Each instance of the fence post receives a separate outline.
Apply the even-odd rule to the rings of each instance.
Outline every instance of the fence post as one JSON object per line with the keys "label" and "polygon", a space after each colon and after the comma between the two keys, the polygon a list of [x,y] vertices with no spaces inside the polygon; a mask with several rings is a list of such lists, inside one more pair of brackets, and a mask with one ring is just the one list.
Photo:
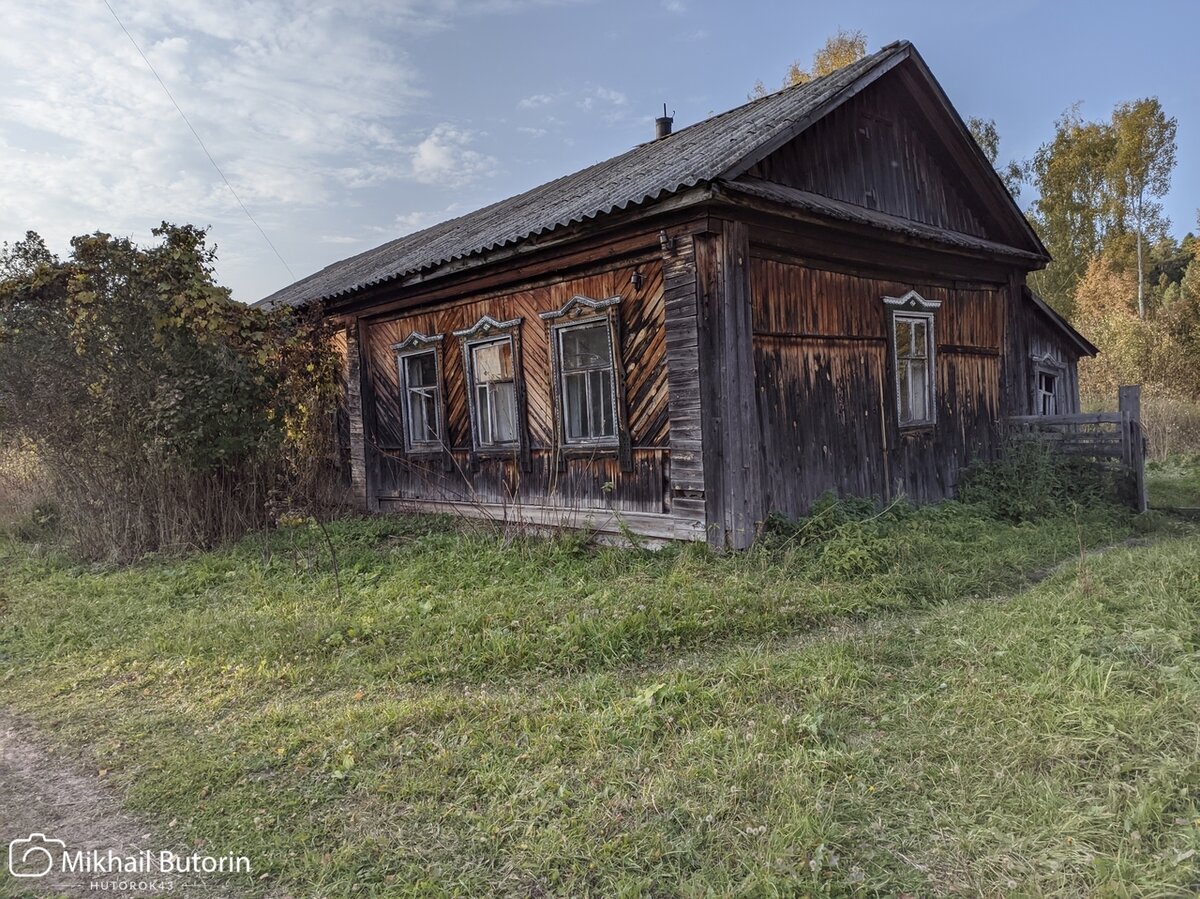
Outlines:
{"label": "fence post", "polygon": [[1119,409],[1128,423],[1123,422],[1123,437],[1127,445],[1124,453],[1132,475],[1135,494],[1135,507],[1138,512],[1145,512],[1148,507],[1148,500],[1145,477],[1145,440],[1141,423],[1141,406],[1140,385],[1119,386]]}

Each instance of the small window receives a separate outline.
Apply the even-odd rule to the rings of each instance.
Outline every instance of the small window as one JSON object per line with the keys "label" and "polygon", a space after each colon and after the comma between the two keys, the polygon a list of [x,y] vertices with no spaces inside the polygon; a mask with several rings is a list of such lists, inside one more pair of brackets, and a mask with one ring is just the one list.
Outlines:
{"label": "small window", "polygon": [[1037,389],[1036,393],[1037,415],[1052,416],[1058,414],[1057,391],[1058,375],[1045,371],[1037,371]]}
{"label": "small window", "polygon": [[609,323],[606,317],[595,321],[558,328],[555,333],[561,395],[561,413],[564,439],[568,443],[606,442],[616,438],[616,408],[614,364]]}
{"label": "small window", "polygon": [[469,345],[477,443],[482,448],[518,444],[518,423],[513,344],[511,337],[506,336],[495,340]]}
{"label": "small window", "polygon": [[896,375],[898,420],[901,426],[932,424],[934,420],[935,398],[933,357],[934,353],[933,330],[933,316],[929,314],[908,314],[896,313],[893,318],[893,343]]}
{"label": "small window", "polygon": [[441,447],[441,395],[438,379],[438,363],[436,349],[428,349],[401,355],[399,359],[406,430],[406,443],[409,449],[434,449]]}

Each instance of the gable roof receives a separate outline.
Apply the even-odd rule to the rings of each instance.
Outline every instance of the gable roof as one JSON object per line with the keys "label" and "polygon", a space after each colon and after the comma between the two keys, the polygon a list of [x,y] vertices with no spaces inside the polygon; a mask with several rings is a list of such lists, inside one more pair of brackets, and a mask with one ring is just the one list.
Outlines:
{"label": "gable roof", "polygon": [[[660,199],[678,191],[741,174],[750,164],[798,135],[804,128],[905,60],[919,57],[909,41],[899,41],[824,77],[768,95],[521,194],[417,232],[333,264],[270,295],[255,305],[299,306],[344,295],[531,238],[559,228]],[[940,87],[929,77],[940,99],[948,103]],[[1012,210],[1028,227],[1014,203]]]}

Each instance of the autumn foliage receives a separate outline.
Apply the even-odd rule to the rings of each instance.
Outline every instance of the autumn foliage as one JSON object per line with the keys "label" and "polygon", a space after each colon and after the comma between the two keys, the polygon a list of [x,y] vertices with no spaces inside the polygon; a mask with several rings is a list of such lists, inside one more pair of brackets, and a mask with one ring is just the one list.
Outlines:
{"label": "autumn foliage", "polygon": [[34,448],[45,475],[46,498],[60,507],[62,523],[85,556],[129,559],[154,550],[214,545],[266,524],[282,509],[322,502],[317,488],[333,480],[326,466],[333,454],[331,416],[336,394],[337,360],[323,325],[316,319],[287,311],[267,312],[235,302],[212,278],[214,252],[201,229],[164,225],[154,232],[161,242],[148,248],[102,233],[76,238],[66,262],[52,257],[35,234],[4,252],[0,267],[0,434]]}

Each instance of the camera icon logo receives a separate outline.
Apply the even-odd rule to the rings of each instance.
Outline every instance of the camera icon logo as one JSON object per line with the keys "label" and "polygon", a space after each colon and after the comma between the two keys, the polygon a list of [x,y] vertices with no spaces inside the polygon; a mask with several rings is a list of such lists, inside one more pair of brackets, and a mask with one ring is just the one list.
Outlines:
{"label": "camera icon logo", "polygon": [[55,858],[66,849],[64,841],[46,837],[43,833],[31,833],[28,838],[16,838],[9,844],[8,865],[9,873],[15,878],[33,878],[42,877],[49,873],[54,866]]}

